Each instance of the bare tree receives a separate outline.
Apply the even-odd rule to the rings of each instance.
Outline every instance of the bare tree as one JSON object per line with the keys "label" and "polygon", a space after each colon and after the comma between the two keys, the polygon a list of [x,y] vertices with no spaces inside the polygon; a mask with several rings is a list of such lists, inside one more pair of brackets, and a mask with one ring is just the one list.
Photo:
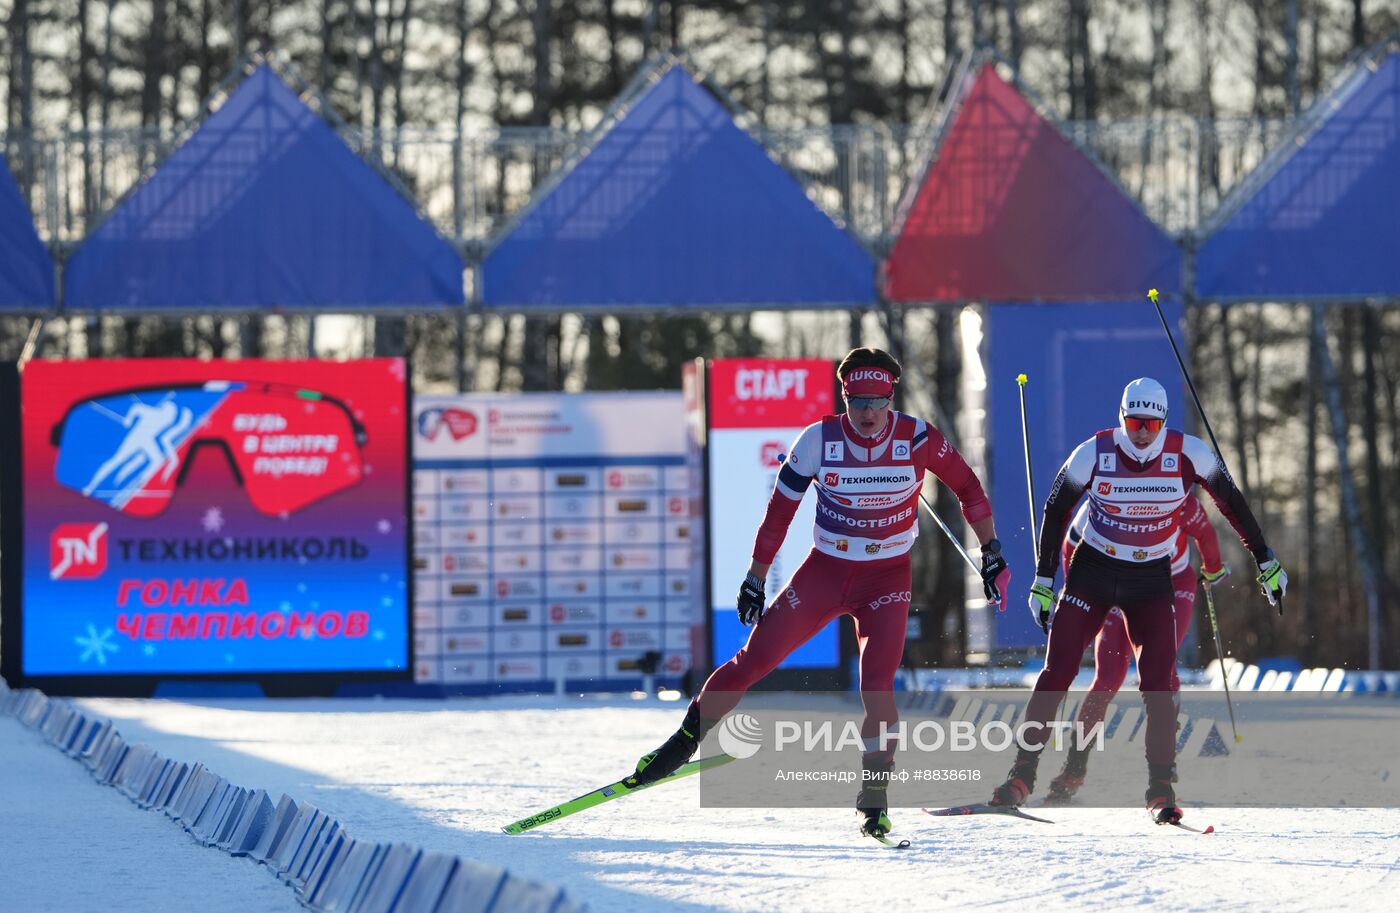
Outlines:
{"label": "bare tree", "polygon": [[22,189],[28,189],[34,179],[32,140],[34,125],[34,56],[31,44],[31,6],[29,0],[14,0],[7,26],[9,36],[10,64],[8,74],[7,122],[11,128],[7,133],[9,149],[7,157],[17,182]]}

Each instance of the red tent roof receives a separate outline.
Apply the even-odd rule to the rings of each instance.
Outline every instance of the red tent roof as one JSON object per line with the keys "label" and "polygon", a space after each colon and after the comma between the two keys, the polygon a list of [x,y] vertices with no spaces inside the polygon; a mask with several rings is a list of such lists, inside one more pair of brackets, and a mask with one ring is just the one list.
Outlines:
{"label": "red tent roof", "polygon": [[904,221],[886,264],[885,294],[894,302],[959,301],[1069,301],[1137,299],[1150,287],[1173,292],[1179,287],[1180,253],[1177,247],[1096,163],[1070,142],[988,63],[975,71]]}

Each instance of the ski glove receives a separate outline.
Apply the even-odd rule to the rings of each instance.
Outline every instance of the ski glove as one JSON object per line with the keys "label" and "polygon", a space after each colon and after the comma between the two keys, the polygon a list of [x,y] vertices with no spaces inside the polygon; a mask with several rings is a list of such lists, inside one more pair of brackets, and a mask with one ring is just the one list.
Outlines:
{"label": "ski glove", "polygon": [[756,625],[763,615],[765,608],[765,580],[748,574],[740,588],[737,600],[738,619],[746,626]]}
{"label": "ski glove", "polygon": [[1002,555],[1000,541],[993,538],[982,547],[982,562],[980,573],[984,586],[984,592],[988,603],[997,604],[999,612],[1004,610],[1003,596],[1009,589],[1010,571]]}
{"label": "ski glove", "polygon": [[1053,578],[1048,578],[1037,576],[1030,590],[1028,604],[1036,622],[1044,632],[1048,633],[1049,623],[1055,598],[1053,587]]}
{"label": "ski glove", "polygon": [[1231,568],[1228,562],[1224,562],[1218,569],[1212,572],[1202,567],[1200,577],[1202,584],[1207,587],[1212,587],[1221,582],[1231,574]]}
{"label": "ski glove", "polygon": [[1263,593],[1271,605],[1279,606],[1280,615],[1282,612],[1281,600],[1285,593],[1289,578],[1278,560],[1274,556],[1270,548],[1266,553],[1266,560],[1259,565],[1259,573],[1257,580]]}

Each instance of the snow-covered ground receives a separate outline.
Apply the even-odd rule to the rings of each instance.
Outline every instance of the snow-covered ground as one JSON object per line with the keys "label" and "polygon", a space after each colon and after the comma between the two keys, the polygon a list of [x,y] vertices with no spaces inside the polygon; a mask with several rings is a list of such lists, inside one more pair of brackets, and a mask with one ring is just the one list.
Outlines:
{"label": "snow-covered ground", "polygon": [[[236,783],[312,802],[340,820],[356,837],[400,841],[505,866],[520,875],[556,883],[597,911],[714,910],[823,911],[882,908],[1013,910],[1035,907],[1111,910],[1160,904],[1181,910],[1393,910],[1400,891],[1400,810],[1213,810],[1192,815],[1220,831],[1209,838],[1151,826],[1142,809],[1056,809],[1054,826],[992,818],[932,819],[912,809],[893,812],[897,831],[914,841],[913,849],[893,853],[856,837],[853,812],[828,809],[781,810],[701,809],[694,778],[627,798],[515,838],[503,835],[501,825],[611,780],[677,725],[679,704],[519,697],[453,701],[82,701],[90,711],[113,718],[125,736],[180,760],[199,761]],[[254,865],[196,845],[164,816],[139,809],[11,719],[0,721],[0,802],[0,878],[61,890],[63,901],[43,907],[41,889],[15,896],[4,883],[0,910],[99,910],[155,911],[200,909],[203,913],[295,909],[292,893]],[[200,901],[168,893],[175,882]]]}
{"label": "snow-covered ground", "polygon": [[97,784],[85,767],[63,755],[35,732],[9,717],[0,717],[0,911],[7,913],[163,913],[167,911],[199,911],[203,913],[291,913],[301,910],[292,892],[255,863],[200,846],[162,814],[141,811],[117,790]]}

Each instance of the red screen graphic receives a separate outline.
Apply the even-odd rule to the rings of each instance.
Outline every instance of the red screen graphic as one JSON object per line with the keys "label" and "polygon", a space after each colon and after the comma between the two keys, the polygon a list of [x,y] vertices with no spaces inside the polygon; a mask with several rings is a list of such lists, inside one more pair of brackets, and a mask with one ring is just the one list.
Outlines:
{"label": "red screen graphic", "polygon": [[835,411],[834,374],[832,362],[821,359],[717,359],[710,365],[710,428],[801,428]]}

